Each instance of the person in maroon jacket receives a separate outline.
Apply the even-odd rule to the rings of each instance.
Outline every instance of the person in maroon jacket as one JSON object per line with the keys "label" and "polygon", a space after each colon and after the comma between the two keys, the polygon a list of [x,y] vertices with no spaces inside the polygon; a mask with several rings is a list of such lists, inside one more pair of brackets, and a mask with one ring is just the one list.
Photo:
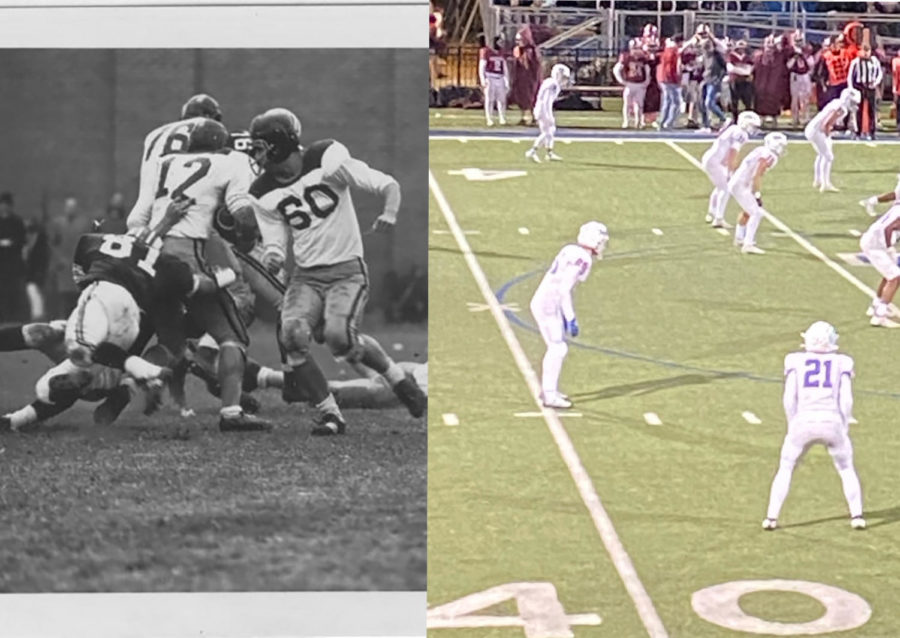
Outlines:
{"label": "person in maroon jacket", "polygon": [[531,117],[537,93],[542,77],[540,58],[535,45],[530,28],[526,26],[516,34],[516,45],[513,50],[513,62],[511,68],[511,81],[510,104],[518,106],[522,112],[519,124],[523,125],[527,124],[526,117]]}
{"label": "person in maroon jacket", "polygon": [[656,74],[658,83],[662,91],[662,105],[660,115],[660,128],[672,128],[679,117],[682,103],[681,92],[681,74],[680,49],[683,39],[680,35],[675,37],[667,39],[658,64]]}
{"label": "person in maroon jacket", "polygon": [[634,39],[629,42],[629,48],[621,54],[613,69],[613,73],[617,81],[624,86],[623,95],[623,121],[622,128],[628,128],[630,116],[634,116],[635,128],[641,128],[645,125],[644,112],[644,105],[647,87],[650,81],[650,68],[646,55],[642,49],[642,42],[638,39]]}

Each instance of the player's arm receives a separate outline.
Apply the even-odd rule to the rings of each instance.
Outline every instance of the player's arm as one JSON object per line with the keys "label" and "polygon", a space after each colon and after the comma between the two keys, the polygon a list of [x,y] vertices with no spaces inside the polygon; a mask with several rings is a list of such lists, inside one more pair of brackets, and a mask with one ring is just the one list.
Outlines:
{"label": "player's arm", "polygon": [[383,210],[373,225],[373,231],[381,232],[393,227],[396,222],[401,202],[401,187],[394,177],[370,167],[365,162],[351,157],[345,146],[333,141],[323,155],[322,164],[325,181],[359,189],[381,196],[384,202]]}
{"label": "player's arm", "polygon": [[798,406],[798,392],[797,371],[792,367],[786,367],[784,381],[783,406],[788,423],[793,419],[797,412]]}
{"label": "player's arm", "polygon": [[837,109],[829,116],[823,124],[822,129],[826,136],[830,135],[834,126],[838,120],[842,117],[842,109]]}
{"label": "player's arm", "polygon": [[846,425],[852,419],[853,411],[852,378],[852,371],[846,371],[841,374],[839,382],[839,398],[838,396],[839,409]]}
{"label": "player's arm", "polygon": [[739,149],[737,145],[732,145],[729,149],[726,157],[724,163],[725,168],[728,170],[729,174],[733,173],[736,168],[737,168],[738,164]]}
{"label": "player's arm", "polygon": [[582,275],[587,265],[581,260],[563,262],[558,292],[560,301],[560,306],[567,332],[573,336],[577,336],[578,330],[573,302],[572,293],[575,285]]}
{"label": "player's arm", "polygon": [[483,51],[479,57],[478,70],[478,75],[480,83],[482,87],[486,87],[487,81],[485,73],[487,62]]}
{"label": "player's arm", "polygon": [[145,141],[140,172],[138,197],[132,209],[127,218],[126,223],[129,230],[147,226],[151,217],[151,211],[154,198],[158,166],[158,160],[150,161],[149,157],[153,150],[154,145],[163,143],[159,136],[150,134]]}
{"label": "player's arm", "polygon": [[621,55],[619,59],[613,68],[613,74],[615,78],[618,83],[624,86],[625,85],[625,81],[623,73],[624,66],[623,61]]}
{"label": "player's arm", "polygon": [[893,244],[892,238],[894,233],[900,231],[900,218],[898,218],[884,228],[883,233],[884,233],[885,245],[889,247]]}
{"label": "player's arm", "polygon": [[762,177],[772,165],[771,161],[765,158],[761,158],[758,163],[754,175],[752,184],[754,193],[759,198],[758,194],[760,191]]}
{"label": "player's arm", "polygon": [[270,272],[275,273],[281,270],[286,259],[288,242],[291,232],[286,220],[277,210],[269,208],[267,204],[263,203],[258,197],[262,197],[263,193],[255,192],[256,184],[250,189],[253,208],[263,250],[262,263]]}

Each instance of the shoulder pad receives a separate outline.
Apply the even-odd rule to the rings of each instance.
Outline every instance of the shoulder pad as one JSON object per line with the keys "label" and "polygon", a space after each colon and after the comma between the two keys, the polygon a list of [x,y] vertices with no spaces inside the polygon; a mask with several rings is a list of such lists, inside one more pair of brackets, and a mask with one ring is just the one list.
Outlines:
{"label": "shoulder pad", "polygon": [[332,139],[325,139],[313,143],[304,150],[302,176],[316,169],[321,168],[326,175],[332,174],[349,155],[345,147],[341,144]]}

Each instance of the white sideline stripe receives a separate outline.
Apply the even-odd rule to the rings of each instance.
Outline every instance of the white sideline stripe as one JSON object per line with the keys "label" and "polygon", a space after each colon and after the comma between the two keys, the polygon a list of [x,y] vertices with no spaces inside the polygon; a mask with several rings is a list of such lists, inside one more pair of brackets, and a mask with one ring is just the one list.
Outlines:
{"label": "white sideline stripe", "polygon": [[652,228],[651,230],[653,234],[660,236],[664,234],[662,230],[658,228]]}
{"label": "white sideline stripe", "polygon": [[490,308],[495,321],[551,433],[563,459],[589,512],[604,545],[632,600],[649,636],[653,638],[668,638],[668,634],[621,541],[571,440],[562,424],[558,414],[553,409],[542,409],[539,399],[541,388],[537,376],[502,309],[459,224],[433,173],[429,169],[429,186],[447,223],[450,228],[477,285]]}
{"label": "white sideline stripe", "polygon": [[753,412],[749,411],[742,412],[742,416],[748,423],[756,425],[763,423]]}
{"label": "white sideline stripe", "polygon": [[452,413],[444,413],[442,417],[444,425],[449,426],[459,426],[459,419],[457,415]]}
{"label": "white sideline stripe", "polygon": [[624,141],[622,139],[618,139],[614,142],[618,145],[624,145]]}
{"label": "white sideline stripe", "polygon": [[[810,242],[799,235],[772,214],[764,210],[763,215],[771,223],[806,250],[812,254],[843,278],[865,294],[871,299],[876,296],[875,291],[870,288],[833,260]],[[696,158],[673,142],[666,141],[670,147],[702,171],[702,165]],[[895,305],[891,304],[891,310],[897,310]]]}
{"label": "white sideline stripe", "polygon": [[[527,418],[544,417],[544,412],[519,412],[514,414],[514,416],[522,418]],[[556,417],[565,418],[563,417],[575,418],[579,418],[583,416],[583,414],[579,412],[567,412],[558,412]]]}
{"label": "white sideline stripe", "polygon": [[[568,142],[577,143],[583,142],[592,143],[613,143],[620,145],[626,143],[669,143],[673,142],[690,144],[697,143],[710,144],[715,138],[714,136],[690,138],[686,137],[634,136],[630,137],[576,137],[564,134],[555,136],[553,141],[564,143]],[[491,141],[506,141],[510,139],[533,139],[534,135],[517,137],[506,135],[461,135],[457,136],[445,135],[429,135],[430,141]],[[900,140],[890,139],[882,139],[875,145],[879,147],[887,147],[900,145]],[[859,145],[859,142],[849,139],[832,139],[833,143],[837,145]],[[810,144],[806,139],[788,139],[788,144]]]}
{"label": "white sideline stripe", "polygon": [[655,413],[651,412],[643,413],[643,418],[648,425],[661,426],[663,423],[659,416]]}

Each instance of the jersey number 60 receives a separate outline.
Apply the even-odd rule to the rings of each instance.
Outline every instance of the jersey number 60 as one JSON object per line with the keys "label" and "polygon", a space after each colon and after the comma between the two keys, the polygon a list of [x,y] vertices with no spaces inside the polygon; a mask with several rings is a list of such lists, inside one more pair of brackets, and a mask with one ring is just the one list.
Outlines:
{"label": "jersey number 60", "polygon": [[298,230],[303,230],[310,227],[312,220],[307,209],[316,217],[322,219],[327,218],[336,208],[339,200],[338,196],[329,186],[322,184],[308,186],[304,189],[302,200],[295,195],[291,195],[282,200],[277,206],[278,210],[293,229]]}

